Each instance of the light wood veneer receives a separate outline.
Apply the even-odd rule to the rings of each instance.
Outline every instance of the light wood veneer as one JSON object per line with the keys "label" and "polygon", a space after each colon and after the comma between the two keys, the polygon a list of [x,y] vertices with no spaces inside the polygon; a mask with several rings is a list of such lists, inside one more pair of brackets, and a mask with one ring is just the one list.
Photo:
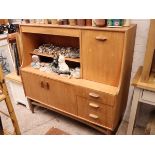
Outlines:
{"label": "light wood veneer", "polygon": [[[72,26],[67,26],[32,24],[24,24],[20,26],[23,49],[23,62],[21,72],[22,79],[26,96],[31,100],[38,101],[37,105],[39,105],[55,111],[85,123],[95,128],[108,134],[115,132],[122,118],[126,106],[129,87],[135,39],[136,29],[136,25],[131,25],[130,27],[116,28],[103,28]],[[81,71],[81,79],[70,79],[58,75],[54,73],[46,73],[30,67],[32,52],[40,45],[44,43],[48,43],[53,41],[56,45],[63,46],[71,46],[80,48],[80,57],[79,61],[67,60],[73,63],[79,63]],[[35,102],[30,104],[36,104]]]}

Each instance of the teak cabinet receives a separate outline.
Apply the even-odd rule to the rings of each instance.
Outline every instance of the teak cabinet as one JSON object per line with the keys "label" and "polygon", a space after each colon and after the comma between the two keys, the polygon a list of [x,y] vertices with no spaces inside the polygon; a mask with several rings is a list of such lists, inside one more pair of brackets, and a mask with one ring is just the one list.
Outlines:
{"label": "teak cabinet", "polygon": [[[114,28],[99,28],[84,26],[86,27],[72,26],[65,26],[33,24],[24,24],[20,26],[23,49],[23,61],[21,69],[22,81],[23,81],[25,93],[29,101],[37,101],[35,102],[30,102],[31,105],[35,104],[42,106],[60,113],[80,121],[108,134],[115,132],[122,118],[126,106],[129,86],[133,55],[136,30],[136,25],[131,25],[130,27]],[[62,77],[54,73],[47,73],[33,68],[30,66],[32,53],[38,46],[44,43],[49,43],[49,42],[59,46],[71,46],[80,48],[80,59],[66,59],[66,64],[73,66],[80,66],[81,72],[81,78],[78,79]],[[50,56],[39,54],[40,57],[45,59]]]}

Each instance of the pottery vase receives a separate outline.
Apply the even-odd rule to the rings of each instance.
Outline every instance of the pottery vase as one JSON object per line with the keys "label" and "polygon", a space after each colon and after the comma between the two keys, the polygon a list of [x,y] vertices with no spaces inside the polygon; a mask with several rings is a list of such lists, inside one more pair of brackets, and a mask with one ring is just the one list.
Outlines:
{"label": "pottery vase", "polygon": [[130,26],[130,19],[124,19],[123,27],[124,26]]}
{"label": "pottery vase", "polygon": [[69,25],[74,26],[75,26],[77,22],[76,23],[76,19],[69,19]]}
{"label": "pottery vase", "polygon": [[63,19],[62,22],[63,25],[68,25],[68,19]]}
{"label": "pottery vase", "polygon": [[44,24],[48,24],[48,19],[44,19]]}
{"label": "pottery vase", "polygon": [[58,21],[58,25],[63,25],[63,20],[61,19],[56,20]]}
{"label": "pottery vase", "polygon": [[92,19],[86,19],[86,26],[92,26]]}
{"label": "pottery vase", "polygon": [[56,19],[51,19],[51,24],[56,25],[58,24],[58,20]]}
{"label": "pottery vase", "polygon": [[106,20],[104,19],[94,19],[94,22],[95,26],[99,27],[103,27],[106,26]]}
{"label": "pottery vase", "polygon": [[84,19],[77,19],[77,25],[80,26],[85,26],[86,24],[86,20]]}

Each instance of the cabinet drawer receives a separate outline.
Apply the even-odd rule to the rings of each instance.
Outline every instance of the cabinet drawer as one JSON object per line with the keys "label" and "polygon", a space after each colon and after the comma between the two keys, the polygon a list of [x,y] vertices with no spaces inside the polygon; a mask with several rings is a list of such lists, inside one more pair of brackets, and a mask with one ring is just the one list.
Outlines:
{"label": "cabinet drawer", "polygon": [[155,102],[155,92],[151,92],[151,91],[144,90],[142,94],[142,99],[150,102]]}
{"label": "cabinet drawer", "polygon": [[87,89],[86,92],[86,98],[92,100],[96,101],[97,102],[101,102],[105,104],[113,106],[114,102],[114,96],[107,94],[106,94],[102,92],[95,91],[90,89]]}
{"label": "cabinet drawer", "polygon": [[104,83],[115,86],[118,86],[120,73],[122,62],[123,51],[124,43],[124,33],[120,32],[96,31],[85,30],[83,31],[82,32],[82,51],[85,51],[82,53],[83,71],[83,78],[89,80],[97,82]]}
{"label": "cabinet drawer", "polygon": [[77,97],[78,109],[78,116],[87,120],[88,120],[93,123],[97,124],[101,126],[106,126],[110,128],[112,128],[113,112],[113,108],[109,106],[102,104],[104,103],[95,102],[92,100],[88,100],[84,98],[80,97]]}
{"label": "cabinet drawer", "polygon": [[86,98],[90,100],[92,100],[96,102],[100,102],[108,105],[113,106],[115,102],[114,98],[116,97],[114,96],[112,96],[112,95],[101,92],[95,90],[89,89],[82,87],[77,87],[76,90],[76,95]]}

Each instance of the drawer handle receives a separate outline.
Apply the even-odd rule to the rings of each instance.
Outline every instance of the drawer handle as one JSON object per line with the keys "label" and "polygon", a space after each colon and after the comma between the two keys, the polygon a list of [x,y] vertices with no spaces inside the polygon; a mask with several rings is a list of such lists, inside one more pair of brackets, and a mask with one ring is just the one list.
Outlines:
{"label": "drawer handle", "polygon": [[44,89],[44,82],[42,80],[40,84],[42,89],[43,87]]}
{"label": "drawer handle", "polygon": [[95,93],[89,93],[89,96],[96,98],[99,98],[99,95]]}
{"label": "drawer handle", "polygon": [[103,36],[98,36],[97,35],[96,40],[105,41],[107,40],[107,38]]}
{"label": "drawer handle", "polygon": [[98,116],[93,114],[89,114],[89,117],[96,119],[100,118]]}
{"label": "drawer handle", "polygon": [[89,107],[90,106],[94,108],[99,108],[99,105],[94,103],[89,103]]}
{"label": "drawer handle", "polygon": [[50,88],[49,83],[48,82],[44,82],[46,83],[46,89],[49,90]]}

